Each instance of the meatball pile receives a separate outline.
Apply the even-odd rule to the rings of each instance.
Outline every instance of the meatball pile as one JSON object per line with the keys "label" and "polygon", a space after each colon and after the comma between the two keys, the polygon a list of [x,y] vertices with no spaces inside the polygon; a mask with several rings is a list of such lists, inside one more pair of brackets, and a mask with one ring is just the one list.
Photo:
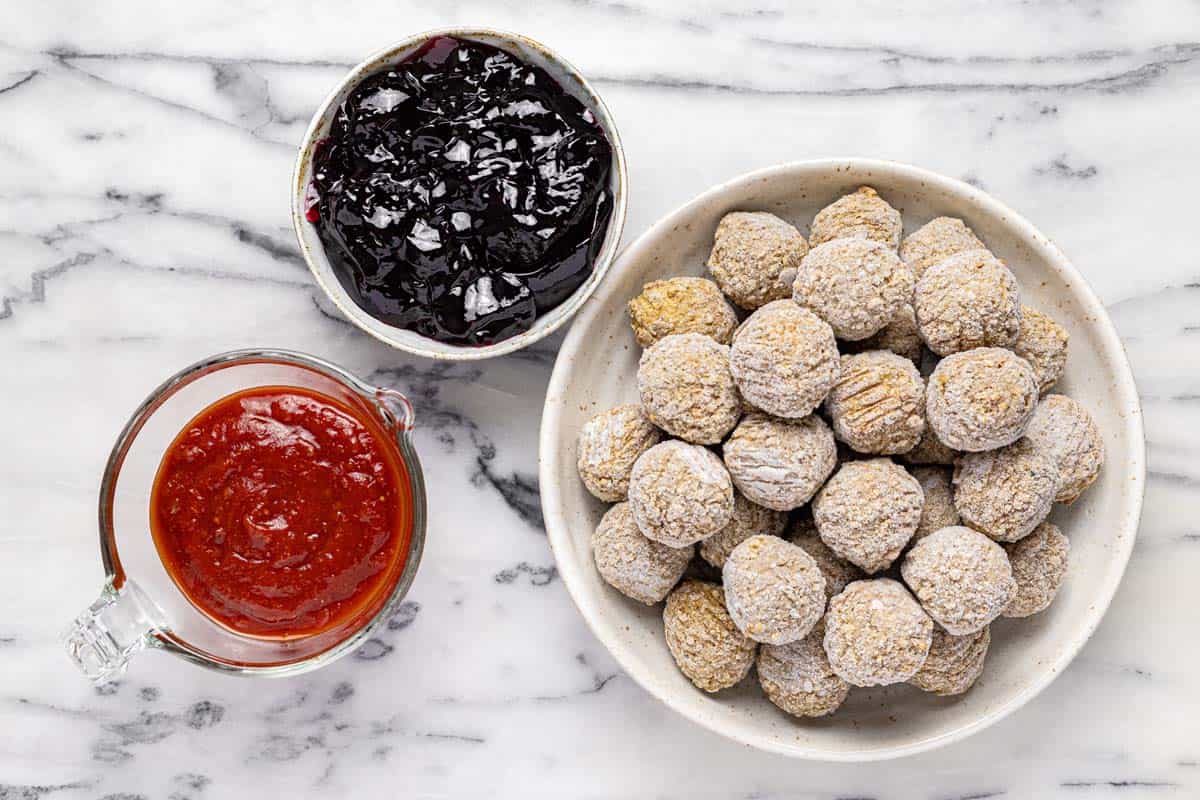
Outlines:
{"label": "meatball pile", "polygon": [[808,240],[793,224],[765,211],[736,211],[721,219],[708,265],[712,277],[677,277],[650,283],[628,304],[633,334],[643,350],[637,377],[638,402],[599,412],[584,425],[578,443],[578,471],[588,492],[612,505],[595,530],[591,544],[599,576],[628,598],[651,606],[662,602],[666,643],[682,673],[704,692],[719,692],[755,673],[768,699],[791,716],[818,717],[834,713],[853,688],[905,683],[936,695],[961,695],[983,674],[994,619],[1027,617],[1049,608],[1068,569],[1069,538],[1047,519],[1055,503],[1072,503],[1096,480],[1104,460],[1103,440],[1087,409],[1064,395],[1050,393],[1065,368],[1069,335],[1050,315],[1023,304],[1014,274],[962,220],[941,216],[904,236],[900,213],[872,188],[864,187],[835,201],[815,215]]}

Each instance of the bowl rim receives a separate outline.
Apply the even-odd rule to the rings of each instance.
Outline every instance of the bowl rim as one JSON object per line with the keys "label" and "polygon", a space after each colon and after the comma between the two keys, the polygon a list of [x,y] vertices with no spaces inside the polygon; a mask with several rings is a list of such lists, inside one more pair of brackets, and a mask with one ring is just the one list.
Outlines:
{"label": "bowl rim", "polygon": [[[291,218],[300,252],[318,286],[349,322],[372,337],[402,351],[436,360],[465,361],[486,359],[511,353],[540,341],[567,323],[599,285],[617,257],[626,218],[628,195],[628,174],[624,150],[616,124],[602,97],[575,66],[545,44],[521,34],[483,26],[446,26],[418,32],[373,52],[345,74],[316,108],[297,150],[291,177]],[[318,240],[311,248],[306,238],[306,173],[327,114],[355,84],[406,52],[438,35],[515,46],[534,52],[564,74],[552,76],[565,84],[564,75],[582,94],[611,145],[613,170],[610,182],[614,205],[602,245],[592,265],[592,273],[567,299],[536,319],[530,329],[493,344],[481,346],[452,345],[379,321],[358,307],[338,281]]]}
{"label": "bowl rim", "polygon": [[1091,607],[1092,611],[1076,635],[1059,650],[1055,661],[1045,664],[1035,678],[1004,703],[994,706],[971,722],[953,730],[906,744],[860,750],[830,751],[817,747],[786,742],[773,736],[727,730],[725,724],[662,688],[604,634],[597,608],[589,604],[580,573],[582,566],[569,557],[570,539],[560,487],[556,483],[562,459],[575,449],[561,439],[562,398],[568,382],[569,364],[584,343],[586,325],[601,313],[603,303],[594,303],[580,313],[563,342],[549,382],[539,436],[539,478],[542,508],[548,537],[562,581],[590,629],[629,676],[666,706],[706,729],[744,745],[790,757],[826,762],[863,762],[888,760],[925,752],[959,741],[1000,721],[1038,695],[1065,669],[1092,635],[1105,614],[1122,579],[1135,542],[1142,512],[1145,483],[1145,445],[1141,403],[1125,349],[1107,312],[1089,284],[1058,247],[1024,217],[979,188],[917,166],[887,160],[847,157],[791,161],[747,172],[720,183],[681,204],[655,222],[620,253],[614,268],[617,272],[640,260],[684,215],[734,189],[756,181],[814,171],[870,171],[880,175],[882,183],[889,175],[922,182],[974,204],[983,214],[1003,218],[1017,228],[1035,252],[1078,287],[1081,303],[1113,364],[1120,407],[1126,408],[1125,428],[1133,449],[1130,467],[1135,488],[1129,498],[1130,512],[1122,519],[1120,532],[1130,534],[1115,537],[1114,564],[1118,567]]}

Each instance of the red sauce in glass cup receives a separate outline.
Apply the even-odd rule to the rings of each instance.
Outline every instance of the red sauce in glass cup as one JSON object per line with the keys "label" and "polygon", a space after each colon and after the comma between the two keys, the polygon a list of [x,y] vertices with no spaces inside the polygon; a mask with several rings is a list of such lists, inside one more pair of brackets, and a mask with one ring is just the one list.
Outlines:
{"label": "red sauce in glass cup", "polygon": [[150,528],[162,562],[185,596],[205,615],[236,633],[259,638],[290,639],[315,635],[345,625],[348,635],[382,608],[404,567],[412,528],[412,506],[407,471],[383,426],[370,415],[324,394],[294,387],[268,386],[237,392],[210,405],[187,424],[166,451],[155,478],[150,505]]}

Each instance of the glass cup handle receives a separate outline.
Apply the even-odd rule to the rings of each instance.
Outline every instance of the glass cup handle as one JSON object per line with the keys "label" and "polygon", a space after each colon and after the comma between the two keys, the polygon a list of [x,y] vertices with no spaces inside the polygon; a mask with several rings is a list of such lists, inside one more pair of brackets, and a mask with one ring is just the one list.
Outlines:
{"label": "glass cup handle", "polygon": [[407,433],[412,431],[415,419],[415,414],[411,403],[405,395],[395,390],[383,388],[376,388],[375,393],[376,401],[384,415],[400,432]]}
{"label": "glass cup handle", "polygon": [[78,616],[62,637],[69,657],[91,681],[98,684],[117,677],[124,673],[128,660],[154,641],[157,628],[148,612],[151,605],[143,593],[132,581],[126,580],[119,590],[110,580],[94,603]]}

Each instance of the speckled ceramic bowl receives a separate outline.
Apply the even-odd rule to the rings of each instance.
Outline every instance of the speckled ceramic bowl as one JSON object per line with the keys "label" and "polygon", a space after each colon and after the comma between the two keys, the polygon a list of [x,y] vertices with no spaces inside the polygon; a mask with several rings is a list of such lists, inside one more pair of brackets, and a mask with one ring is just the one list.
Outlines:
{"label": "speckled ceramic bowl", "polygon": [[[627,172],[622,144],[610,114],[600,97],[574,67],[544,45],[526,37],[487,28],[454,27],[431,30],[416,34],[369,56],[346,75],[318,108],[301,144],[292,179],[292,217],[301,252],[320,287],[351,322],[374,337],[401,350],[440,360],[471,360],[488,358],[513,352],[542,339],[564,324],[596,289],[615,258],[625,220]],[[337,109],[363,78],[406,58],[428,40],[438,36],[449,36],[494,45],[543,68],[591,111],[612,145],[613,157],[610,190],[613,196],[613,208],[609,225],[589,278],[564,302],[537,318],[529,330],[487,346],[460,346],[441,342],[378,320],[359,307],[339,281],[328,260],[315,226],[305,220],[307,190],[311,180],[311,165],[316,144],[327,135]]]}
{"label": "speckled ceramic bowl", "polygon": [[[1033,698],[1065,668],[1099,623],[1119,583],[1136,536],[1144,484],[1144,444],[1139,400],[1122,345],[1100,302],[1065,256],[1026,220],[975,187],[918,168],[887,162],[850,159],[792,163],[750,173],[711,189],[662,219],[622,253],[605,284],[581,312],[562,348],[549,386],[540,438],[540,484],[545,521],[561,575],[586,621],[624,669],[649,692],[688,718],[735,741],[796,758],[865,762],[911,754],[957,741],[1001,719]],[[649,608],[629,600],[604,583],[594,567],[588,538],[606,507],[586,492],[575,471],[576,439],[582,425],[593,412],[637,399],[635,376],[640,351],[630,331],[625,305],[648,280],[702,273],[718,220],[732,210],[768,210],[806,230],[816,210],[862,184],[870,184],[903,213],[907,231],[938,215],[961,216],[1018,275],[1026,304],[1050,313],[1070,332],[1071,340],[1067,371],[1056,389],[1081,401],[1094,414],[1107,450],[1107,464],[1096,484],[1073,506],[1056,506],[1051,517],[1071,539],[1071,564],[1055,604],[1028,620],[997,620],[985,672],[970,692],[958,698],[939,698],[902,685],[878,689],[855,689],[837,715],[818,721],[797,721],[767,702],[754,677],[715,696],[700,692],[678,671],[664,643],[660,607]]]}

